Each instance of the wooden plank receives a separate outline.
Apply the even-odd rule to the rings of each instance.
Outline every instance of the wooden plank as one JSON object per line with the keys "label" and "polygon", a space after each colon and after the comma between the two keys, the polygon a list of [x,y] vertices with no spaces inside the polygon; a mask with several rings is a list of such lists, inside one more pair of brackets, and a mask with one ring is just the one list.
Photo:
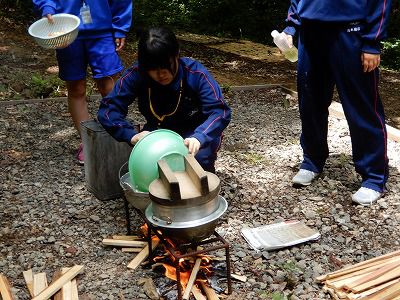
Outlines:
{"label": "wooden plank", "polygon": [[11,291],[11,286],[7,278],[2,274],[0,274],[0,294],[3,300],[12,300],[14,299]]}
{"label": "wooden plank", "polygon": [[[141,252],[137,254],[133,260],[129,263],[127,267],[131,269],[135,269],[145,260],[146,260],[149,254],[149,247],[147,242],[146,245]],[[158,245],[160,241],[158,238],[153,238],[152,241],[152,250],[154,250]]]}
{"label": "wooden plank", "polygon": [[396,283],[368,297],[368,300],[391,300],[395,297],[400,296],[400,283]]}
{"label": "wooden plank", "polygon": [[30,270],[23,271],[23,276],[25,280],[29,293],[32,298],[34,297],[33,288],[33,273],[32,269],[28,269]]}
{"label": "wooden plank", "polygon": [[77,280],[75,279],[74,278],[71,282],[71,288],[72,292],[71,295],[71,300],[79,300],[78,288],[77,284]]}
{"label": "wooden plank", "polygon": [[375,279],[363,284],[351,288],[351,291],[355,293],[359,293],[386,282],[400,277],[400,267],[398,267],[394,269],[389,273],[387,273]]}
{"label": "wooden plank", "polygon": [[114,235],[113,234],[112,239],[117,240],[126,240],[128,241],[141,240],[142,238],[138,236],[134,235],[126,236],[128,235]]}
{"label": "wooden plank", "polygon": [[357,286],[367,283],[385,274],[398,267],[400,267],[400,261],[396,261],[388,264],[370,273],[363,275],[362,276],[362,277],[345,284],[344,287],[345,289],[350,290],[354,287]]}
{"label": "wooden plank", "polygon": [[143,247],[139,248],[121,248],[121,251],[127,253],[138,253],[142,251],[143,249]]}
{"label": "wooden plank", "polygon": [[197,258],[196,260],[190,276],[183,295],[183,300],[187,300],[189,299],[192,288],[197,276],[198,271],[199,271],[202,259],[201,258]]}
{"label": "wooden plank", "polygon": [[333,278],[347,274],[356,271],[360,270],[367,267],[373,263],[385,260],[396,256],[400,256],[400,250],[399,250],[377,257],[361,262],[355,264],[341,269],[336,271],[325,274],[317,277],[316,280],[320,282],[327,280],[325,279]]}
{"label": "wooden plank", "polygon": [[48,287],[37,296],[36,296],[31,300],[44,300],[49,298],[54,295],[57,291],[61,289],[63,285],[72,279],[76,276],[83,270],[83,266],[79,265],[77,265],[73,267],[67,272],[55,281],[51,283]]}
{"label": "wooden plank", "polygon": [[[332,101],[332,102],[329,108],[329,115],[335,117],[339,119],[343,119],[346,117],[345,116],[342,105],[338,102]],[[398,142],[400,141],[400,130],[397,129],[388,125],[386,125],[387,135],[388,139]]]}
{"label": "wooden plank", "polygon": [[198,300],[207,300],[207,299],[201,292],[199,288],[195,285],[192,288],[192,293],[195,299]]}
{"label": "wooden plank", "polygon": [[200,284],[208,300],[219,300],[219,298],[218,296],[213,289],[207,286],[204,282],[200,282]]}
{"label": "wooden plank", "polygon": [[147,245],[147,242],[145,241],[135,241],[121,240],[107,239],[103,239],[102,243],[105,245],[111,246],[124,247],[143,247]]}
{"label": "wooden plank", "polygon": [[185,168],[187,173],[198,190],[201,194],[203,196],[207,195],[209,192],[209,187],[207,174],[198,162],[194,157],[194,156],[189,154],[184,157],[185,161]]}
{"label": "wooden plank", "polygon": [[400,282],[400,279],[395,279],[379,285],[379,286],[369,289],[361,293],[357,293],[357,294],[352,293],[348,294],[348,299],[352,300],[361,299],[362,299],[375,293],[395,283]]}
{"label": "wooden plank", "polygon": [[163,184],[166,189],[172,200],[181,200],[181,195],[180,186],[178,180],[166,161],[161,159],[157,162],[158,166],[159,176]]}
{"label": "wooden plank", "polygon": [[[43,290],[47,288],[48,285],[46,273],[42,272],[40,273],[34,274],[33,279],[33,290],[34,296],[36,296],[40,294]],[[44,299],[49,299],[49,297]]]}

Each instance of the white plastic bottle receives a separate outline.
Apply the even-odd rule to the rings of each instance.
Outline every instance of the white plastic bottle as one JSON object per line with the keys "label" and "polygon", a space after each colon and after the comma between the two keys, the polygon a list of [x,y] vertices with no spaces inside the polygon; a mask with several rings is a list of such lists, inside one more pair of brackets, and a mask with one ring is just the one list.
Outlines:
{"label": "white plastic bottle", "polygon": [[282,53],[285,57],[287,59],[292,62],[296,62],[298,59],[298,53],[297,48],[293,45],[291,48],[286,38],[283,33],[279,33],[276,29],[271,32],[271,36],[273,37],[273,40],[276,45],[282,52]]}

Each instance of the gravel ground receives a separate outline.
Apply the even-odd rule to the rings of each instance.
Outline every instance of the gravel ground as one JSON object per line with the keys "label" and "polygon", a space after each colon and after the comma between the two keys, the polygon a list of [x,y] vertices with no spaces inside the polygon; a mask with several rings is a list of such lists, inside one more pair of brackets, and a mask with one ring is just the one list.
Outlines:
{"label": "gravel ground", "polygon": [[[254,91],[229,92],[226,97],[233,110],[233,119],[227,130],[217,164],[217,173],[222,181],[222,194],[229,203],[228,211],[221,219],[217,230],[230,244],[233,271],[247,276],[247,283],[233,281],[233,294],[227,299],[318,299],[330,299],[314,281],[315,276],[385,253],[399,249],[400,195],[400,144],[389,141],[390,176],[387,195],[370,208],[353,205],[350,199],[352,193],[359,188],[360,177],[355,173],[351,157],[351,147],[347,125],[344,120],[330,119],[329,139],[331,154],[323,174],[312,186],[298,190],[291,186],[291,179],[297,170],[301,155],[299,143],[300,125],[296,100],[274,88]],[[122,199],[101,202],[88,192],[84,180],[84,168],[75,164],[74,155],[79,141],[72,126],[65,102],[51,101],[40,103],[3,106],[0,112],[1,190],[0,213],[0,271],[10,279],[16,299],[29,299],[21,271],[31,268],[36,272],[46,272],[49,278],[58,267],[80,264],[86,266],[79,282],[80,299],[148,299],[138,281],[142,277],[157,278],[156,272],[142,268],[133,271],[126,268],[133,255],[111,247],[104,247],[100,241],[115,234],[125,234],[125,213]],[[298,219],[321,232],[320,240],[278,251],[254,252],[240,235],[240,228],[258,226],[288,219]],[[135,230],[143,223],[132,211],[131,218]],[[97,102],[90,102],[91,112],[96,110]],[[130,117],[135,118],[136,112],[133,108]]]}

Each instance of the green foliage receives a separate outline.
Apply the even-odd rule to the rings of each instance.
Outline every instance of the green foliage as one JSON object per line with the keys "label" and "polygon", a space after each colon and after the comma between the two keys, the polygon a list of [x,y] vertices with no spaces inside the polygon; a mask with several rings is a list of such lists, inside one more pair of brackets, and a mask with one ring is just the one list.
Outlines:
{"label": "green foliage", "polygon": [[57,77],[53,75],[52,76],[44,77],[40,76],[42,75],[32,75],[31,80],[28,85],[32,93],[32,97],[42,98],[58,96],[59,96],[63,93],[60,90],[60,88],[63,84],[63,82]]}
{"label": "green foliage", "polygon": [[400,39],[390,39],[390,40],[383,42],[383,47],[384,46],[382,54],[382,65],[387,68],[396,70],[400,70]]}

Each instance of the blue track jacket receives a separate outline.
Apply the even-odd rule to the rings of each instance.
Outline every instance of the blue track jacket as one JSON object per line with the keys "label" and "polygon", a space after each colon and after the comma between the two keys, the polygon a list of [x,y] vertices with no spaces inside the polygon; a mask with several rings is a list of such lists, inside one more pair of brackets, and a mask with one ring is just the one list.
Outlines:
{"label": "blue track jacket", "polygon": [[288,27],[284,30],[287,34],[294,35],[303,21],[318,21],[325,22],[348,23],[359,21],[364,24],[363,28],[362,37],[364,42],[362,52],[380,54],[380,41],[386,37],[386,32],[391,6],[391,0],[291,0],[291,4],[289,9],[287,19]]}
{"label": "blue track jacket", "polygon": [[[115,139],[130,143],[132,137],[137,133],[131,124],[125,119],[128,112],[128,107],[137,97],[139,111],[145,118],[147,122],[143,130],[151,131],[160,128],[170,129],[178,133],[183,137],[194,137],[200,142],[202,147],[206,147],[212,140],[220,138],[223,131],[229,123],[231,118],[231,111],[224,99],[220,87],[204,66],[197,61],[189,58],[180,58],[178,72],[172,83],[166,86],[162,86],[147,76],[139,72],[137,63],[125,71],[123,75],[116,83],[112,92],[102,100],[98,113],[98,120],[103,126]],[[154,111],[158,116],[167,115],[162,122],[155,116]]]}
{"label": "blue track jacket", "polygon": [[78,38],[98,38],[112,36],[115,38],[124,38],[129,30],[132,20],[132,0],[51,0],[33,0],[33,3],[36,9],[40,11],[42,17],[48,14],[67,13],[80,17],[80,10],[83,5],[83,1],[90,8],[90,12],[93,22],[89,24],[83,24],[82,19],[80,24]]}

